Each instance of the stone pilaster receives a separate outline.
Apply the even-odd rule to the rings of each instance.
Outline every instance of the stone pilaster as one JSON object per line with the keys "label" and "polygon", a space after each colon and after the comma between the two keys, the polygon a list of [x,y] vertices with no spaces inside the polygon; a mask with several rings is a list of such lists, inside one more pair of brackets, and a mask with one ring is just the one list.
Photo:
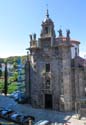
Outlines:
{"label": "stone pilaster", "polygon": [[79,93],[80,95],[79,90],[79,72],[78,61],[78,57],[76,55],[75,60],[75,87],[76,99],[76,103],[79,99],[80,97]]}
{"label": "stone pilaster", "polygon": [[62,56],[61,54],[62,58],[62,67],[61,68],[62,74],[61,78],[62,76],[62,80],[61,84],[63,84],[63,87],[62,85],[63,89],[61,87],[61,90],[63,90],[63,100],[62,105],[64,105],[64,111],[72,111],[72,90],[71,75],[71,53],[70,46],[71,48],[70,41],[66,41],[65,44],[63,41],[61,45],[60,43],[59,46],[62,52]]}

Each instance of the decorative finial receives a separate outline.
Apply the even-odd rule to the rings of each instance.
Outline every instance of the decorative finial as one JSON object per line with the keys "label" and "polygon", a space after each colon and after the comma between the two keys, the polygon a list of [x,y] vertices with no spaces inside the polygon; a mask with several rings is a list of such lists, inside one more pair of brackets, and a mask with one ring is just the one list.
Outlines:
{"label": "decorative finial", "polygon": [[65,31],[67,32],[67,38],[70,38],[70,30]]}
{"label": "decorative finial", "polygon": [[48,4],[45,6],[47,6],[46,17],[49,18],[48,6]]}
{"label": "decorative finial", "polygon": [[62,30],[60,29],[57,31],[59,32],[59,36],[62,36]]}
{"label": "decorative finial", "polygon": [[30,36],[30,41],[32,41],[32,34],[28,35]]}
{"label": "decorative finial", "polygon": [[34,40],[36,40],[36,33],[33,34]]}

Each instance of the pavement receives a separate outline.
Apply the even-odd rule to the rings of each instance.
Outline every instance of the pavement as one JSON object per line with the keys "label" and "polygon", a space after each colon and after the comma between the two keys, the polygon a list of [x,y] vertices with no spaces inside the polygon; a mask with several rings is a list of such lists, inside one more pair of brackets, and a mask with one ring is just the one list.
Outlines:
{"label": "pavement", "polygon": [[36,122],[40,120],[49,120],[53,122],[58,123],[58,122],[60,123],[64,123],[68,122],[69,124],[67,125],[86,125],[86,118],[79,120],[78,121],[77,116],[76,114],[72,112],[71,114],[71,112],[67,113],[60,112],[51,110],[41,109],[34,108],[29,104],[17,104],[13,99],[8,96],[0,95],[0,107],[7,107],[13,109],[14,111],[24,115],[30,115],[35,117],[36,121]]}

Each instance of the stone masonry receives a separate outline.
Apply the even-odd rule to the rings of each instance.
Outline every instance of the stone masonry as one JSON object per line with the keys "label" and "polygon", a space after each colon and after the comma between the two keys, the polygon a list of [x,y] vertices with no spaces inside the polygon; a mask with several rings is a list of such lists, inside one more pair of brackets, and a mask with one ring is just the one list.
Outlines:
{"label": "stone masonry", "polygon": [[70,32],[71,31],[67,30],[66,37],[63,36],[62,31],[60,28],[58,32],[60,36],[56,37],[56,36],[54,28],[54,24],[52,20],[50,19],[49,14],[47,9],[47,12],[46,17],[42,23],[42,28],[41,32],[40,37],[37,41],[36,36],[36,34],[30,35],[30,46],[28,49],[30,52],[29,56],[26,63],[26,94],[28,97],[29,102],[31,103],[33,107],[42,108],[47,108],[60,111],[71,111],[76,110],[78,103],[80,104],[80,99],[82,98],[86,98],[85,87],[86,89],[86,78],[85,80],[86,73],[84,70],[84,59],[78,56],[76,49],[75,50],[75,56],[72,60],[72,56],[71,49],[73,47],[72,42],[79,45],[79,42],[75,40],[74,41],[70,39]]}

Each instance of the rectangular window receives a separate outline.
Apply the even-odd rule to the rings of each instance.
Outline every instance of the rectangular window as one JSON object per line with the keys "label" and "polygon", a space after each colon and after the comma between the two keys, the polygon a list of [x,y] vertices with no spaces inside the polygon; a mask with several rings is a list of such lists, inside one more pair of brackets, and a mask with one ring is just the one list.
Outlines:
{"label": "rectangular window", "polygon": [[50,64],[46,64],[46,72],[50,72]]}
{"label": "rectangular window", "polygon": [[47,35],[48,33],[48,27],[45,27],[45,31]]}

